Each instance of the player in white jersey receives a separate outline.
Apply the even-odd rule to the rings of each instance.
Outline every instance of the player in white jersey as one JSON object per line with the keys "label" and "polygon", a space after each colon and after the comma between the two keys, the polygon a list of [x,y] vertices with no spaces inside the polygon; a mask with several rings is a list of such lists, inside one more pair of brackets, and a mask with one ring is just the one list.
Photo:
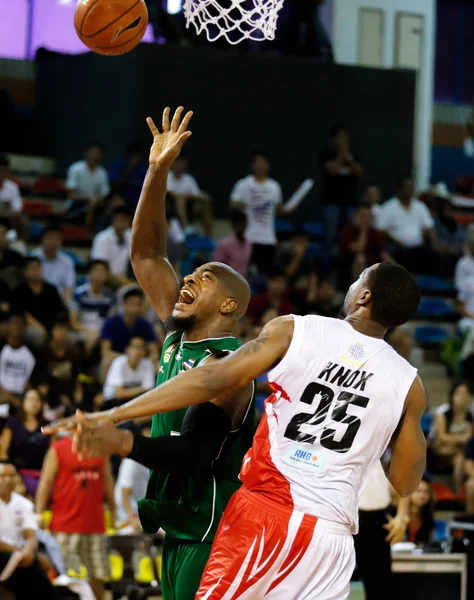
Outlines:
{"label": "player in white jersey", "polygon": [[277,318],[264,328],[259,336],[219,363],[191,370],[131,402],[101,415],[87,415],[78,443],[82,450],[95,450],[95,439],[106,434],[111,423],[181,408],[225,396],[229,389],[244,386],[266,371],[274,393],[266,402],[264,415],[241,468],[242,488],[234,494],[224,513],[196,600],[268,599],[273,600],[340,600],[347,598],[354,565],[353,534],[357,533],[358,499],[371,468],[389,446],[392,456],[386,475],[397,492],[403,497],[415,492],[425,469],[426,447],[420,423],[425,407],[425,392],[416,371],[383,340],[388,329],[402,324],[414,316],[419,302],[419,291],[413,278],[403,267],[389,263],[381,263],[365,271],[349,290],[344,305],[345,321],[315,316]]}

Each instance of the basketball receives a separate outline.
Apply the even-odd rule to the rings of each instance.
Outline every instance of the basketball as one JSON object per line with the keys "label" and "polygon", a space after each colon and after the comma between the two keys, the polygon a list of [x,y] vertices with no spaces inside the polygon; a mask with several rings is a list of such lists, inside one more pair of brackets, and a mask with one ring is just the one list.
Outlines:
{"label": "basketball", "polygon": [[139,43],[145,33],[148,22],[148,12],[144,0],[78,0],[74,17],[74,23],[77,34],[83,43],[91,50],[101,55],[116,56],[129,52]]}

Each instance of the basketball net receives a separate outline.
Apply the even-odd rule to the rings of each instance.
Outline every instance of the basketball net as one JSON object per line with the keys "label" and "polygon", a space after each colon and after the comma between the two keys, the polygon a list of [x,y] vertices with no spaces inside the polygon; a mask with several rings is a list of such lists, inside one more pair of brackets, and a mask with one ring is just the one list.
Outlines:
{"label": "basketball net", "polygon": [[283,5],[284,0],[184,0],[184,10],[187,26],[194,25],[198,34],[205,30],[208,40],[212,42],[217,40],[221,36],[225,37],[230,44],[234,45],[246,39],[259,41],[268,40],[273,40],[275,36],[278,14]]}

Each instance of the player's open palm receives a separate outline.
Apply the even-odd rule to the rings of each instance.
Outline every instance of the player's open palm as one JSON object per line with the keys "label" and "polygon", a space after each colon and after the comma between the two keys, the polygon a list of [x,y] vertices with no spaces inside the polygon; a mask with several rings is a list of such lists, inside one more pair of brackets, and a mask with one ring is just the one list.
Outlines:
{"label": "player's open palm", "polygon": [[191,136],[191,132],[187,129],[193,113],[190,111],[186,113],[183,119],[181,118],[184,110],[184,107],[178,107],[170,124],[170,107],[164,109],[162,124],[162,132],[160,132],[151,118],[147,117],[147,123],[153,136],[153,143],[150,150],[149,161],[151,165],[158,165],[169,169],[175,160],[179,155],[182,148],[187,139]]}

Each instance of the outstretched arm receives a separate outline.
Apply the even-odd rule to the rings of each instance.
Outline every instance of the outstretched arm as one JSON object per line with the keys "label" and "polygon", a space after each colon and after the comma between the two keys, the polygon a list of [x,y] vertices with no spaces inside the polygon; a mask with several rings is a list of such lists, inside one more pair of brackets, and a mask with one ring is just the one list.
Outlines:
{"label": "outstretched arm", "polygon": [[[161,385],[157,388],[121,406],[102,413],[86,415],[90,426],[101,426],[108,420],[116,423],[127,420],[150,416],[159,413],[177,410],[218,398],[232,395],[236,388],[242,388],[277,364],[285,355],[290,345],[295,327],[292,316],[285,316],[273,320],[263,329],[258,338],[249,342],[232,354],[216,363],[190,370]],[[44,428],[44,433],[51,434],[60,430],[76,428],[78,424],[77,417],[63,419],[52,425]]]}
{"label": "outstretched arm", "polygon": [[417,376],[406,398],[404,413],[391,442],[392,455],[387,476],[391,484],[402,498],[414,493],[418,487],[426,468],[426,441],[421,426],[421,419],[424,413],[426,404],[426,396],[421,379]]}
{"label": "outstretched arm", "polygon": [[187,129],[192,113],[188,112],[180,123],[184,107],[178,107],[171,123],[169,122],[170,108],[164,109],[162,125],[163,133],[160,133],[151,118],[146,119],[154,139],[150,152],[149,167],[144,183],[132,226],[131,253],[131,262],[137,279],[163,323],[169,317],[179,294],[179,285],[177,277],[167,257],[167,224],[165,214],[165,208],[168,174],[171,166],[180,153],[182,147],[191,134]]}

